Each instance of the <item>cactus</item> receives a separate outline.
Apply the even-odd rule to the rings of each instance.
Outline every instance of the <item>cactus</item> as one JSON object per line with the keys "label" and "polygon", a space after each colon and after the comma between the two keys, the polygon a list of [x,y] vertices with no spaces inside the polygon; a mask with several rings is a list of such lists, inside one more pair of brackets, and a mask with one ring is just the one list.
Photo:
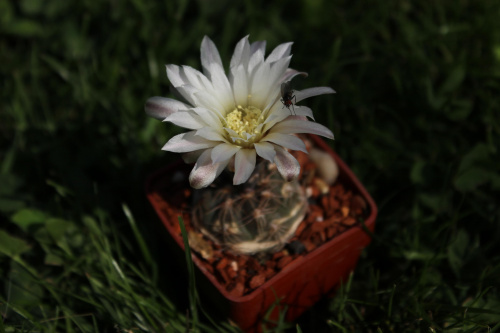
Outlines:
{"label": "cactus", "polygon": [[224,180],[224,175],[212,186],[195,192],[195,201],[193,213],[193,221],[196,227],[209,238],[232,252],[239,254],[252,254],[265,251],[272,252],[281,249],[288,240],[293,236],[296,229],[305,216],[308,206],[307,199],[303,189],[297,180],[286,182],[279,173],[275,165],[262,160],[257,166],[249,181],[239,186],[227,185],[231,183]]}

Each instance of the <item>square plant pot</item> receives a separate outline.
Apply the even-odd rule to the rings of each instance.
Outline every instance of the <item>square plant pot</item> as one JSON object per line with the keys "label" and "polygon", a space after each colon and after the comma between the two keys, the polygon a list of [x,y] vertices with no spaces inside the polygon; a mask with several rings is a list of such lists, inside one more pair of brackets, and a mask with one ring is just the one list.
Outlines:
{"label": "square plant pot", "polygon": [[[203,299],[213,304],[242,329],[246,331],[260,331],[264,320],[277,320],[280,309],[286,308],[286,320],[291,322],[324,296],[332,294],[342,281],[346,281],[350,272],[354,269],[362,250],[368,245],[371,239],[359,223],[348,228],[308,253],[297,257],[264,283],[247,294],[240,296],[230,293],[198,255],[192,254],[193,261],[201,274],[198,274],[197,281]],[[192,168],[179,161],[150,176],[146,184],[146,192],[149,200],[168,231],[179,248],[184,249],[183,241],[178,223],[178,216],[184,216],[185,220],[190,218],[189,212],[182,208],[186,206],[182,201],[189,197],[190,190],[187,176]],[[366,205],[363,224],[370,230],[374,231],[377,208],[372,198],[353,173],[335,152],[331,150],[325,142],[315,135],[309,137],[318,148],[330,154],[337,163],[339,170],[338,182],[351,192],[363,198]]]}

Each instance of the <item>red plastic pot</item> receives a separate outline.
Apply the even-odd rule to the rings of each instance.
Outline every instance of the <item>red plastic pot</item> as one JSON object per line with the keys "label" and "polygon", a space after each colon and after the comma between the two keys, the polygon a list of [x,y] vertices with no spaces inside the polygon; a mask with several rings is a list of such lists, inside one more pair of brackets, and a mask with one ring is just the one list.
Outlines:
{"label": "red plastic pot", "polygon": [[[368,234],[359,226],[354,226],[343,233],[326,242],[315,250],[297,259],[249,294],[238,297],[229,294],[212,273],[208,271],[197,256],[193,254],[193,261],[200,272],[197,282],[202,293],[205,293],[206,300],[210,301],[242,329],[248,331],[260,331],[261,324],[269,309],[279,301],[268,318],[272,320],[278,318],[279,311],[282,306],[287,306],[286,320],[291,322],[325,295],[331,294],[341,282],[346,280],[350,272],[354,269],[363,248],[367,246],[371,240]],[[183,241],[179,231],[177,219],[182,213],[179,208],[179,203],[165,201],[159,193],[167,191],[177,191],[182,189],[173,183],[177,172],[181,172],[186,176],[190,171],[190,167],[180,161],[152,175],[148,180],[146,186],[147,196],[155,210],[174,240],[180,248],[184,249]],[[353,173],[334,151],[329,148],[325,142],[318,137],[311,135],[310,137],[318,147],[332,155],[339,167],[339,181],[348,189],[363,197],[367,204],[369,214],[364,225],[373,232],[377,213],[377,208],[372,198]],[[167,215],[165,211],[170,211],[178,209],[178,214]],[[184,188],[188,187],[187,180]]]}

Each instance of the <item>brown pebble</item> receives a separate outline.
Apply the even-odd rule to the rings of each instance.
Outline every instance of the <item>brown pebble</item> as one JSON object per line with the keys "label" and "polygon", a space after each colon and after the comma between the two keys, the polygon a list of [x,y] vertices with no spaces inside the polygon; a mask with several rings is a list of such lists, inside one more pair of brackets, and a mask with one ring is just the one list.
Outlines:
{"label": "brown pebble", "polygon": [[260,274],[253,276],[249,283],[249,287],[252,289],[254,289],[260,286],[266,281],[266,277],[265,274]]}
{"label": "brown pebble", "polygon": [[327,210],[329,206],[330,208],[330,202],[329,204],[330,199],[329,196],[322,196],[321,199],[321,206],[326,210]]}
{"label": "brown pebble", "polygon": [[324,229],[319,232],[319,233],[321,241],[321,243],[324,243],[326,240],[326,233]]}
{"label": "brown pebble", "polygon": [[292,261],[294,259],[290,256],[286,256],[284,257],[283,257],[278,261],[277,266],[278,269],[282,269]]}
{"label": "brown pebble", "polygon": [[228,290],[231,295],[236,296],[241,296],[244,294],[245,288],[243,283],[241,282],[236,282],[234,288],[230,290]]}
{"label": "brown pebble", "polygon": [[355,224],[356,222],[356,220],[352,217],[348,217],[344,219],[343,222],[344,225],[351,226]]}
{"label": "brown pebble", "polygon": [[314,233],[310,238],[310,241],[317,245],[318,246],[322,244],[321,237],[319,232],[316,232],[318,233]]}
{"label": "brown pebble", "polygon": [[310,205],[309,208],[309,216],[308,221],[314,222],[321,221],[322,221],[324,217],[323,215],[324,211],[320,206],[314,205]]}
{"label": "brown pebble", "polygon": [[240,269],[238,273],[238,275],[235,280],[238,282],[240,282],[244,283],[246,281],[247,277],[247,273],[245,269]]}
{"label": "brown pebble", "polygon": [[238,274],[230,265],[228,266],[227,266],[225,270],[230,279],[234,279]]}
{"label": "brown pebble", "polygon": [[272,257],[273,260],[276,260],[284,256],[284,252],[283,251],[279,251],[279,252],[274,253]]}
{"label": "brown pebble", "polygon": [[247,264],[246,263],[248,257],[244,255],[242,255],[238,258],[237,262],[239,267],[243,267]]}
{"label": "brown pebble", "polygon": [[276,261],[274,260],[268,260],[265,265],[268,269],[269,268],[273,269],[276,265]]}
{"label": "brown pebble", "polygon": [[359,195],[355,195],[352,197],[351,204],[351,210],[353,210],[355,215],[361,215],[366,210],[367,206],[367,204],[365,200]]}
{"label": "brown pebble", "polygon": [[345,206],[342,206],[341,209],[343,217],[347,217],[349,215],[349,211],[350,211],[349,207]]}
{"label": "brown pebble", "polygon": [[315,244],[309,240],[305,240],[304,239],[303,244],[305,247],[307,251],[307,252],[311,252],[312,251],[316,248],[316,244]]}
{"label": "brown pebble", "polygon": [[247,261],[247,267],[250,269],[257,271],[259,271],[261,266],[259,262],[255,259],[253,257],[249,257]]}
{"label": "brown pebble", "polygon": [[311,228],[314,233],[320,232],[329,224],[327,224],[323,222],[316,222],[311,225]]}
{"label": "brown pebble", "polygon": [[223,269],[219,269],[215,272],[218,272],[222,280],[223,281],[220,281],[222,284],[227,285],[230,280],[230,278],[227,272]]}
{"label": "brown pebble", "polygon": [[228,263],[228,259],[225,257],[223,257],[216,265],[216,269],[218,270],[222,270],[226,267]]}
{"label": "brown pebble", "polygon": [[328,238],[329,239],[333,238],[335,236],[336,232],[336,228],[333,226],[332,226],[327,229],[326,230],[326,234]]}
{"label": "brown pebble", "polygon": [[271,268],[267,268],[265,272],[265,275],[266,279],[270,279],[272,277],[276,274],[275,270]]}
{"label": "brown pebble", "polygon": [[310,225],[302,232],[301,237],[301,239],[308,239],[313,232],[313,228],[312,225]]}

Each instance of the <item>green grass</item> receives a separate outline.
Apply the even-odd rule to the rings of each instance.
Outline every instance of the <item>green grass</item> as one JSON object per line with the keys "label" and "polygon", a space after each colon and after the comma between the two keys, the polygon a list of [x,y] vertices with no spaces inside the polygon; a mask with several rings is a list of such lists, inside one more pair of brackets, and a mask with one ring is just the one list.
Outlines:
{"label": "green grass", "polygon": [[354,273],[334,298],[322,300],[294,324],[288,325],[290,332],[500,332],[500,101],[500,2],[495,0],[473,1],[341,1],[313,0],[296,2],[232,1],[75,1],[0,0],[0,274],[1,332],[214,332],[235,331],[226,320],[217,318],[206,306],[189,304],[187,291],[195,300],[196,290],[176,281],[188,277],[187,266],[170,262],[165,232],[146,200],[142,186],[148,174],[178,158],[159,149],[178,129],[146,117],[142,108],[147,97],[170,95],[163,64],[187,64],[199,69],[199,46],[205,34],[215,41],[227,65],[235,43],[249,33],[251,40],[267,39],[269,49],[282,42],[294,41],[292,67],[310,72],[307,79],[297,79],[297,88],[326,85],[333,87],[338,94],[308,100],[317,120],[333,129],[336,139],[331,145],[359,176],[380,207],[373,243],[365,251]]}

